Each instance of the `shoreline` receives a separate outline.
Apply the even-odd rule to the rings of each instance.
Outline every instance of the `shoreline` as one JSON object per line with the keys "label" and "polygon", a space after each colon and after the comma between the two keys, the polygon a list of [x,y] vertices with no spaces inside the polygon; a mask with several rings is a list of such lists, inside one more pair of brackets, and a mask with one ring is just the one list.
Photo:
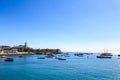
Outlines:
{"label": "shoreline", "polygon": [[24,55],[33,55],[35,53],[27,52],[19,52],[15,53],[0,53],[0,56],[11,56]]}

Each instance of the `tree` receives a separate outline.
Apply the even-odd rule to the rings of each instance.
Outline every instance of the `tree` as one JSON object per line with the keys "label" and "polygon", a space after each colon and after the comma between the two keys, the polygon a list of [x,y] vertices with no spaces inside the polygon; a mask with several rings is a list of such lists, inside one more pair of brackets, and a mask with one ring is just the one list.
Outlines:
{"label": "tree", "polygon": [[24,52],[33,52],[36,51],[32,48],[26,48],[25,47]]}

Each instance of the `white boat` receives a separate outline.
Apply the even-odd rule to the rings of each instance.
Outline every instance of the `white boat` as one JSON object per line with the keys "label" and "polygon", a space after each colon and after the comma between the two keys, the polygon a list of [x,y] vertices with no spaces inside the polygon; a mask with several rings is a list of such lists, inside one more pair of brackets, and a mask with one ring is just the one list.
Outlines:
{"label": "white boat", "polygon": [[1,56],[1,58],[6,58],[8,56]]}
{"label": "white boat", "polygon": [[64,58],[56,58],[59,60],[67,60]]}

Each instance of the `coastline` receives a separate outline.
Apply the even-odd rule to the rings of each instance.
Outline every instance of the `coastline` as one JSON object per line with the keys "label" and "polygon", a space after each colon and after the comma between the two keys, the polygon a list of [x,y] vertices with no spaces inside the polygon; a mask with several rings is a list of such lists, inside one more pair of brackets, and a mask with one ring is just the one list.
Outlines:
{"label": "coastline", "polygon": [[21,55],[33,55],[35,53],[29,52],[19,52],[15,53],[0,53],[0,56],[8,56]]}

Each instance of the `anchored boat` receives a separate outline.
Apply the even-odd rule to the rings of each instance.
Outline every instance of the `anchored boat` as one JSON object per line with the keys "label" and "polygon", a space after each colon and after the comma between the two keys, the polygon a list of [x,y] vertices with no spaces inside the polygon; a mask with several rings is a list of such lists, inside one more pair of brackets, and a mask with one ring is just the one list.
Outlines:
{"label": "anchored boat", "polygon": [[113,58],[110,56],[97,56],[97,58]]}
{"label": "anchored boat", "polygon": [[39,57],[36,59],[45,59],[45,57]]}
{"label": "anchored boat", "polygon": [[8,56],[1,56],[1,58],[6,58]]}
{"label": "anchored boat", "polygon": [[56,58],[59,60],[67,60],[64,58]]}
{"label": "anchored boat", "polygon": [[15,60],[12,58],[6,58],[5,61],[12,62]]}
{"label": "anchored boat", "polygon": [[100,55],[96,57],[99,58],[112,58],[113,54],[112,56],[112,53],[103,53]]}

